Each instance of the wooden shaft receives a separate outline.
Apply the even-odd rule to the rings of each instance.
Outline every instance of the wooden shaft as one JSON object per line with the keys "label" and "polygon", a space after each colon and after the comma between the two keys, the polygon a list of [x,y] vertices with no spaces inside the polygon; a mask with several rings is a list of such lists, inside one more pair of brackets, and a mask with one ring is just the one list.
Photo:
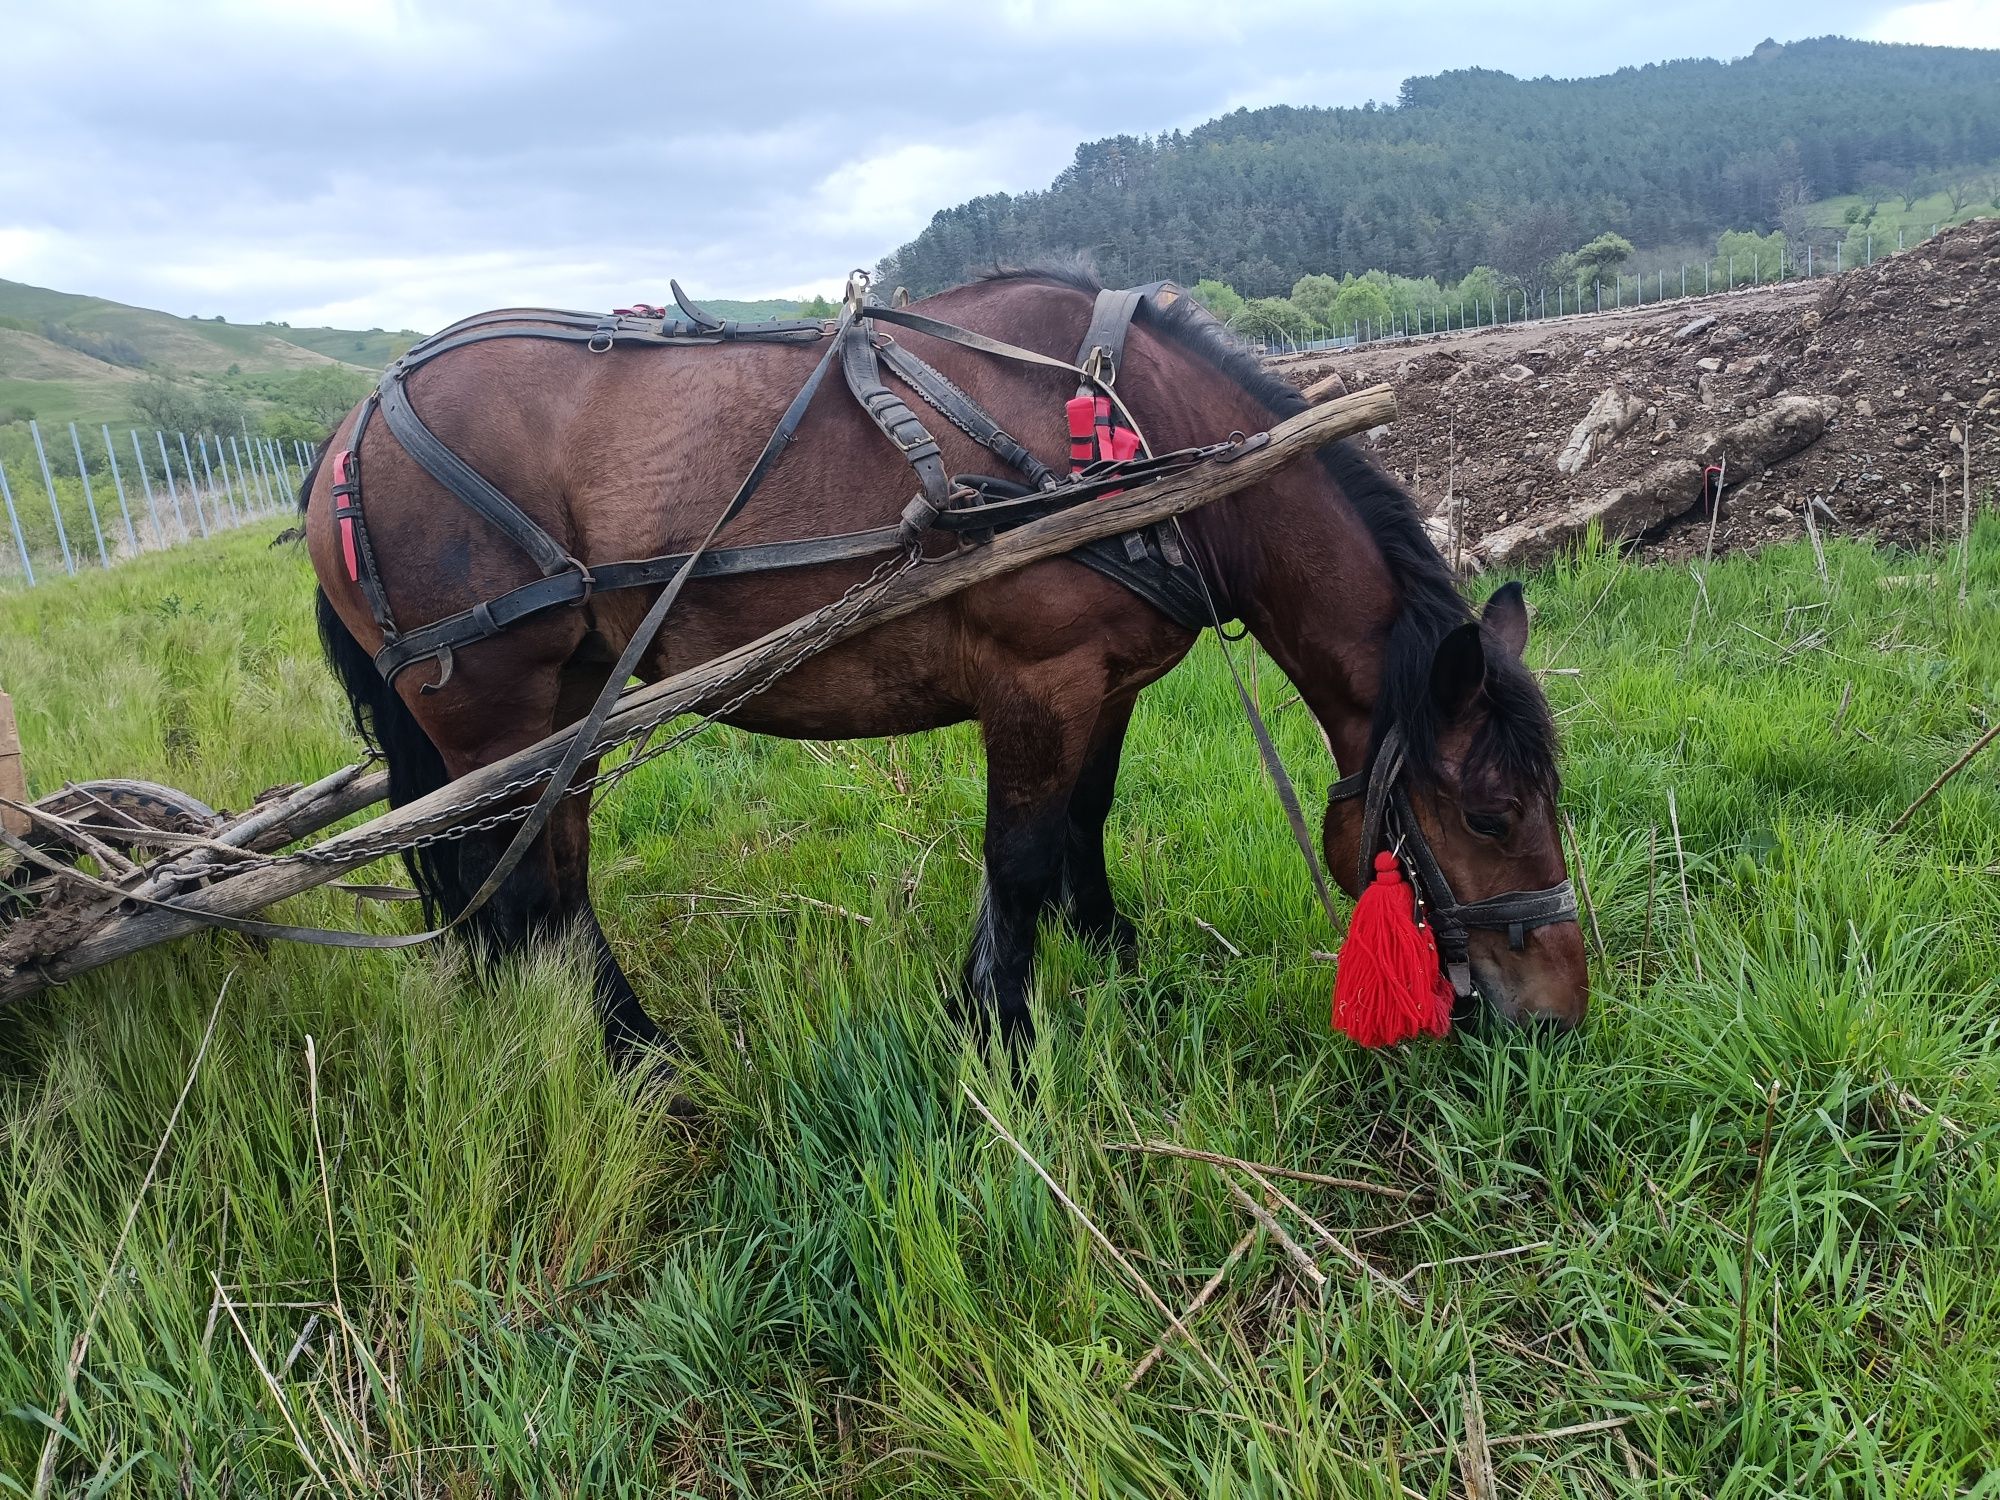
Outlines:
{"label": "wooden shaft", "polygon": [[[1393,420],[1397,403],[1389,387],[1379,385],[1299,413],[1271,428],[1268,442],[1225,463],[1211,460],[1187,472],[1028,523],[961,554],[893,576],[861,615],[818,633],[827,646],[922,609],[983,581],[1071,551],[1090,541],[1143,528],[1256,485],[1304,453]],[[405,841],[453,826],[461,803],[532,775],[547,776],[559,763],[572,735],[562,731],[320,845],[315,860],[250,868],[182,896],[179,905],[220,915],[248,916],[379,857],[368,851],[386,838]],[[195,915],[145,909],[112,916],[92,934],[30,971],[0,972],[0,1004],[6,1004],[149,946],[198,930],[204,925]],[[598,746],[606,749],[666,716],[688,712],[729,687],[733,672],[786,637],[802,620],[626,696],[604,727]]]}
{"label": "wooden shaft", "polygon": [[[24,804],[29,801],[17,725],[10,697],[0,690],[0,797]],[[26,815],[9,808],[0,808],[0,827],[18,837],[26,837],[33,825]]]}

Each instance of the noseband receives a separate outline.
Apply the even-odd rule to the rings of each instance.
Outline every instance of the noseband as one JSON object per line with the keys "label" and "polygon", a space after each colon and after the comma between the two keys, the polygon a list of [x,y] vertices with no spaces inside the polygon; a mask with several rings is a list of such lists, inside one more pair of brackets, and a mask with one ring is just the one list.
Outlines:
{"label": "noseband", "polygon": [[1420,907],[1419,920],[1428,915],[1451,986],[1461,1001],[1474,994],[1468,956],[1471,929],[1506,930],[1511,950],[1521,951],[1528,929],[1578,920],[1578,906],[1569,880],[1541,891],[1504,893],[1473,902],[1458,902],[1415,816],[1405,782],[1406,761],[1401,727],[1391,727],[1384,735],[1371,767],[1336,781],[1328,790],[1328,803],[1366,796],[1356,889],[1365,889],[1371,880],[1375,853],[1387,847],[1404,862]]}

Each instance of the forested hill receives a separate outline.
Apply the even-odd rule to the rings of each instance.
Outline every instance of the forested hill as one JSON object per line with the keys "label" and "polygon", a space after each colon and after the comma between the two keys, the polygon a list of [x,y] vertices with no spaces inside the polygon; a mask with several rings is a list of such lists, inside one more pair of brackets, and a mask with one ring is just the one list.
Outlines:
{"label": "forested hill", "polygon": [[1524,80],[1473,69],[1406,81],[1395,107],[1243,109],[1186,132],[1088,142],[1047,191],[985,196],[940,212],[918,238],[882,261],[882,280],[925,294],[982,269],[1088,249],[1108,281],[1217,278],[1250,295],[1284,293],[1301,275],[1384,270],[1452,278],[1481,263],[1520,277],[1593,234],[1614,230],[1642,247],[1708,241],[1722,230],[1803,227],[1803,202],[1866,189],[1888,193],[1939,172],[1964,172],[2000,160],[2000,51],[1904,46],[1827,38],[1763,47],[1740,61],[1691,60],[1629,68],[1601,78]]}

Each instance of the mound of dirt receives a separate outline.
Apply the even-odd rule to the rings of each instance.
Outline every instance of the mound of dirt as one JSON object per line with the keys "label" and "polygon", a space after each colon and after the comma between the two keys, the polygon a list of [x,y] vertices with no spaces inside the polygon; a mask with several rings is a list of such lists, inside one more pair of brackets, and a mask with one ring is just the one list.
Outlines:
{"label": "mound of dirt", "polygon": [[1708,543],[1713,468],[1727,465],[1715,548],[1744,549],[1805,534],[1807,506],[1819,531],[1916,546],[1957,531],[1962,477],[1961,433],[1971,429],[1974,498],[2000,471],[2000,221],[1983,220],[1946,231],[1909,251],[1824,281],[1638,310],[1623,317],[1525,325],[1291,363],[1280,372],[1303,388],[1336,373],[1350,390],[1386,378],[1397,387],[1399,420],[1369,441],[1373,455],[1416,493],[1434,533],[1471,567],[1536,563],[1571,544],[1593,520],[1650,557],[1698,556]]}

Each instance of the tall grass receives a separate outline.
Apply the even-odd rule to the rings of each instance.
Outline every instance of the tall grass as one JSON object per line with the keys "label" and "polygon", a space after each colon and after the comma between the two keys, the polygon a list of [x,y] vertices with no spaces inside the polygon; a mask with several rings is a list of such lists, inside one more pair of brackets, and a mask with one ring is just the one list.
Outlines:
{"label": "tall grass", "polygon": [[[256,1495],[319,1489],[427,1494],[1446,1496],[1464,1491],[1458,1448],[1476,1398],[1503,1492],[1545,1495],[1991,1495],[2000,1423],[2000,986],[2000,762],[1974,763],[1892,841],[1880,832],[2000,707],[2000,524],[1977,532],[1965,606],[1950,562],[1832,546],[1826,588],[1803,547],[1716,563],[1691,641],[1692,579],[1594,554],[1529,580],[1535,645],[1567,737],[1566,790],[1605,947],[1589,1026],[1560,1044],[1499,1030],[1377,1055],[1329,1035],[1325,933],[1210,647],[1147,696],[1134,727],[1112,829],[1115,887],[1144,934],[1136,974],[1052,933],[1044,942],[1041,1043],[1021,1080],[959,1049],[941,1018],[976,888],[982,780],[973,733],[819,747],[716,732],[625,782],[595,820],[599,907],[643,994],[682,1044],[707,1121],[689,1129],[601,1064],[583,973],[557,952],[477,975],[450,953],[332,954],[212,936],[139,957],[0,1018],[0,1491],[26,1492],[50,1440],[62,1493]],[[264,547],[267,526],[0,603],[0,680],[15,697],[37,789],[91,774],[151,775],[230,807],[350,757],[341,706],[314,655],[303,559]],[[1106,1150],[1138,1135],[1423,1191],[1416,1201],[1298,1185],[1301,1204],[1415,1296],[1414,1308],[1325,1255],[1323,1292],[1259,1238],[1159,1367],[1128,1395],[1123,1382],[1163,1329],[1156,1311],[963,1099],[969,1084],[1172,1306],[1183,1307],[1250,1225],[1210,1167]],[[215,1035],[119,1265],[106,1264],[227,974],[235,974]],[[1328,774],[1304,710],[1285,706],[1274,725],[1297,774]],[[72,1343],[107,1272],[111,1285],[74,1387],[63,1383]],[[322,920],[402,921],[322,893],[291,908]],[[1263,662],[1266,707],[1288,696]]]}

